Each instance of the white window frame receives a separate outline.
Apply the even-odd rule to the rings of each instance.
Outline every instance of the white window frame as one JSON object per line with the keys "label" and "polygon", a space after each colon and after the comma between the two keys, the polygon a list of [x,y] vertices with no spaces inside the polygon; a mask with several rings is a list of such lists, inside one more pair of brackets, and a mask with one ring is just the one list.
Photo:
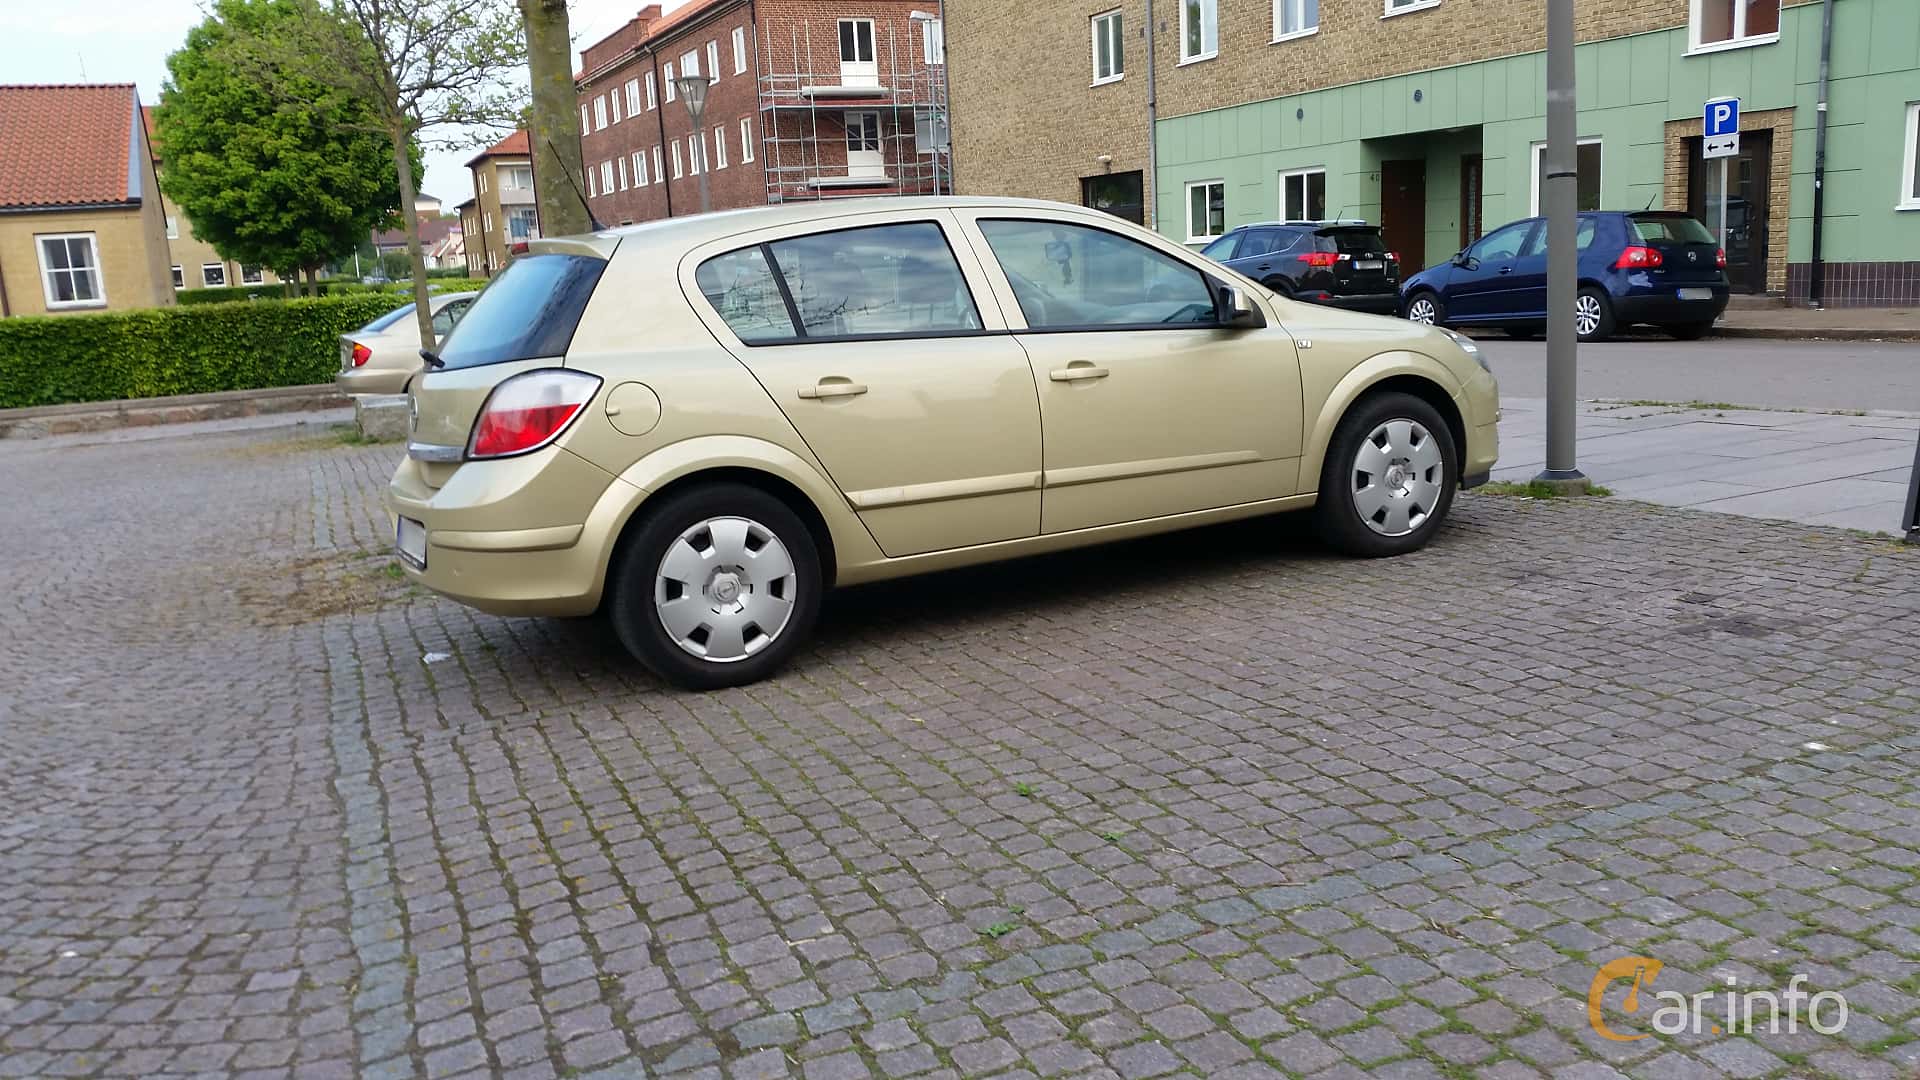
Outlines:
{"label": "white window frame", "polygon": [[642,188],[649,186],[649,179],[646,153],[643,149],[631,152],[632,168],[635,179],[635,187]]}
{"label": "white window frame", "polygon": [[629,189],[626,157],[623,155],[616,159],[616,170],[618,190],[624,191]]}
{"label": "white window frame", "polygon": [[179,239],[179,235],[178,221],[176,216],[170,214],[165,216],[165,230],[166,238],[170,240]]}
{"label": "white window frame", "polygon": [[719,48],[717,40],[709,40],[706,46],[706,59],[710,84],[717,84],[720,80]]}
{"label": "white window frame", "polygon": [[725,125],[715,125],[712,130],[714,151],[712,169],[716,171],[726,168],[728,163],[726,149],[727,141]]}
{"label": "white window frame", "polygon": [[683,159],[681,143],[676,139],[671,142],[672,174],[672,179],[680,179],[683,175]]}
{"label": "white window frame", "polygon": [[687,149],[689,160],[689,173],[693,176],[700,176],[705,158],[705,149],[703,133],[693,131],[687,138]]}
{"label": "white window frame", "polygon": [[[836,55],[841,53],[839,38],[839,26],[848,23],[855,24],[854,34],[852,38],[855,56],[851,60],[843,55],[838,56],[840,64],[855,63],[877,63],[877,27],[874,19],[863,17],[848,17],[836,19]],[[868,31],[868,43],[872,54],[865,60],[858,59],[859,31],[860,23],[866,24]]]}
{"label": "white window frame", "polygon": [[617,124],[622,120],[621,101],[621,92],[617,86],[608,91],[610,120],[611,124]]}
{"label": "white window frame", "polygon": [[656,87],[656,80],[654,72],[648,71],[645,75],[646,109],[651,112],[657,108]]}
{"label": "white window frame", "polygon": [[[1294,177],[1308,177],[1315,174],[1322,175],[1324,191],[1326,183],[1326,166],[1311,166],[1280,172],[1278,180],[1278,202],[1279,220],[1306,220],[1306,209],[1303,205],[1301,215],[1292,215],[1287,212],[1287,181]],[[1303,201],[1307,199],[1309,182],[1303,179]]]}
{"label": "white window frame", "polygon": [[[1770,44],[1779,41],[1779,30],[1757,35],[1744,34],[1747,12],[1744,0],[1736,0],[1733,4],[1733,19],[1732,36],[1723,41],[1703,43],[1701,39],[1702,4],[1709,0],[1689,0],[1688,39],[1689,46],[1686,55],[1703,54]],[[1779,11],[1775,21],[1785,13]]]}
{"label": "white window frame", "polygon": [[627,81],[624,87],[626,99],[626,110],[629,118],[636,116],[641,112],[640,80],[636,77]]}
{"label": "white window frame", "polygon": [[[590,164],[585,164],[584,168],[588,197],[594,197],[599,194],[596,183],[597,170]],[[486,223],[486,230],[491,233],[492,229],[490,220]]]}
{"label": "white window frame", "polygon": [[[225,262],[201,263],[202,279],[203,287],[226,287],[228,283]],[[207,278],[209,270],[218,271],[219,281],[212,281]]]}
{"label": "white window frame", "polygon": [[591,126],[591,115],[590,106],[583,102],[580,107],[581,130],[582,134],[589,133],[593,130]]}
{"label": "white window frame", "polygon": [[745,42],[745,27],[735,27],[731,33],[731,45],[733,54],[734,72],[737,75],[746,73],[747,68],[747,54]]}
{"label": "white window frame", "polygon": [[[1178,46],[1181,65],[1206,61],[1218,56],[1218,0],[1197,0],[1201,8],[1201,52],[1189,55],[1186,51],[1189,25],[1189,0],[1180,0]],[[1207,29],[1210,24],[1213,30],[1212,48],[1208,48]]]}
{"label": "white window frame", "polygon": [[1384,6],[1382,19],[1438,7],[1442,0],[1383,0]]}
{"label": "white window frame", "polygon": [[[1544,140],[1532,142],[1529,156],[1531,196],[1529,218],[1542,216],[1541,204],[1540,177],[1543,156],[1548,144]],[[1606,166],[1606,156],[1603,137],[1590,136],[1576,138],[1576,172],[1578,163],[1578,147],[1586,145],[1601,145],[1601,182],[1602,200],[1604,205],[1604,181]]]}
{"label": "white window frame", "polygon": [[1920,158],[1920,100],[1906,105],[1904,152],[1900,197],[1896,204],[1896,211],[1920,211],[1920,191],[1916,191],[1916,184],[1920,182],[1920,163],[1915,159]]}
{"label": "white window frame", "polygon": [[671,62],[667,62],[662,69],[662,82],[664,93],[664,100],[669,103],[673,102],[676,98],[675,79],[675,65]]}
{"label": "white window frame", "polygon": [[[1120,81],[1125,77],[1124,52],[1116,52],[1116,47],[1124,49],[1120,38],[1124,31],[1123,9],[1113,9],[1090,16],[1090,44],[1093,79],[1090,85],[1098,86]],[[1109,56],[1119,56],[1119,62],[1116,68],[1104,77],[1100,71],[1099,47],[1104,35],[1109,45]],[[1118,33],[1113,28],[1113,23],[1118,23]]]}
{"label": "white window frame", "polygon": [[652,162],[652,171],[655,182],[663,184],[667,182],[667,176],[663,167],[662,152],[661,146],[657,144],[651,150]]}
{"label": "white window frame", "polygon": [[[1187,237],[1185,242],[1189,244],[1204,244],[1225,235],[1231,228],[1225,222],[1225,204],[1226,184],[1223,178],[1212,178],[1203,180],[1190,181],[1185,184],[1183,190],[1183,214],[1186,219]],[[1196,233],[1194,226],[1191,197],[1192,189],[1217,186],[1222,189],[1223,220],[1221,232],[1216,234]]]}
{"label": "white window frame", "polygon": [[242,285],[264,284],[264,268],[258,265],[251,267],[251,277],[249,273],[249,267],[245,264],[241,264],[240,276]]}
{"label": "white window frame", "polygon": [[685,78],[699,77],[700,73],[700,53],[697,47],[684,52],[680,58],[680,77]]}
{"label": "white window frame", "polygon": [[[490,211],[483,211],[483,228],[485,232],[490,233],[493,231],[493,220]],[[589,196],[596,194],[592,183],[593,177],[590,169],[588,176],[589,182]]]}
{"label": "white window frame", "polygon": [[739,123],[741,144],[741,163],[752,163],[755,159],[752,134],[752,117],[742,117]]}
{"label": "white window frame", "polygon": [[[1282,31],[1282,9],[1291,9],[1300,21],[1304,21],[1305,0],[1273,0],[1273,32],[1272,43],[1276,44],[1312,36],[1319,32],[1319,21],[1312,26],[1292,31]],[[1316,20],[1320,16],[1316,13]]]}
{"label": "white window frame", "polygon": [[607,109],[606,96],[603,94],[596,97],[593,110],[595,123],[595,130],[603,130],[607,125]]}
{"label": "white window frame", "polygon": [[614,190],[614,170],[612,160],[607,160],[600,164],[601,183],[602,195],[611,195]]}
{"label": "white window frame", "polygon": [[924,63],[929,66],[944,66],[944,29],[943,20],[937,18],[921,20],[923,57]]}
{"label": "white window frame", "polygon": [[178,264],[175,264],[170,267],[173,281],[173,287],[177,290],[185,288],[184,267]]}
{"label": "white window frame", "polygon": [[489,173],[491,169],[497,167],[490,164],[489,166],[481,169],[478,173],[478,191],[485,194],[489,189]]}

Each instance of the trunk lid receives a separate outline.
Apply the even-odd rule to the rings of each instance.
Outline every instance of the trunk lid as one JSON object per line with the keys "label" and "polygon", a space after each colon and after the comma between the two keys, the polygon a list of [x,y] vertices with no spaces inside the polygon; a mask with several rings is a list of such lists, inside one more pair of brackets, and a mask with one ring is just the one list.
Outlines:
{"label": "trunk lid", "polygon": [[1397,287],[1398,265],[1389,258],[1389,251],[1378,229],[1371,226],[1345,226],[1320,229],[1315,235],[1316,250],[1334,252],[1342,257],[1332,268],[1334,278],[1343,293],[1391,292]]}
{"label": "trunk lid", "polygon": [[1629,215],[1631,226],[1629,243],[1637,243],[1658,251],[1662,258],[1661,265],[1651,272],[1655,280],[1669,284],[1693,284],[1708,285],[1724,283],[1724,275],[1718,264],[1719,248],[1712,235],[1701,223],[1687,214],[1675,212],[1645,212]]}

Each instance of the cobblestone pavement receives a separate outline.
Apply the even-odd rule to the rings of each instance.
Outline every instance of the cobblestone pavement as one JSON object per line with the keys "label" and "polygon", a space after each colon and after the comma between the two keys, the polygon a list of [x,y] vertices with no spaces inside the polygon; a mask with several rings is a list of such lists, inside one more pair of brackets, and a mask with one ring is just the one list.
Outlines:
{"label": "cobblestone pavement", "polygon": [[[1468,495],[1432,550],[1390,563],[1329,559],[1283,523],[1240,526],[840,595],[811,653],[778,681],[703,697],[664,690],[612,650],[591,623],[492,619],[416,593],[387,573],[376,495],[395,451],[283,428],[121,443],[0,444],[0,1074],[44,1076],[882,1076],[1743,1077],[1912,1077],[1920,1067],[1920,553],[1834,531],[1599,500],[1573,504]],[[1644,992],[1779,987],[1794,972],[1849,1003],[1842,1033],[1687,1034],[1604,1041],[1585,1008],[1597,965],[1632,954],[1665,964]],[[1647,1033],[1651,1006],[1624,1012],[1624,979],[1605,997],[1614,1031]]]}

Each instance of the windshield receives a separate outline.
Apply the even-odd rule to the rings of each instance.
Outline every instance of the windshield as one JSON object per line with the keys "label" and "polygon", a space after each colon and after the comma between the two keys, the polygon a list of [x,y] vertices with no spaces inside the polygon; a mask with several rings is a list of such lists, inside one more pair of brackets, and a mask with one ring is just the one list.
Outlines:
{"label": "windshield", "polygon": [[383,331],[392,326],[414,310],[414,304],[410,302],[378,317],[361,328],[363,332],[374,332]]}
{"label": "windshield", "polygon": [[1642,243],[1665,242],[1683,244],[1713,244],[1713,237],[1700,222],[1689,216],[1677,214],[1661,214],[1657,215],[1634,215],[1631,219]]}
{"label": "windshield", "polygon": [[607,263],[603,259],[585,256],[552,254],[523,256],[512,261],[473,301],[444,342],[439,355],[446,368],[460,368],[525,359],[564,356],[584,308]]}

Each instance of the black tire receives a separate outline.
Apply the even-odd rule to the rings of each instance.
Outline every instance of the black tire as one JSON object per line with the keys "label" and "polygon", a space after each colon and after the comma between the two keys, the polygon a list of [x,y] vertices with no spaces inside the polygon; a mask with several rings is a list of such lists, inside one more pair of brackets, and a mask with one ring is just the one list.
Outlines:
{"label": "black tire", "polygon": [[1589,285],[1579,289],[1577,296],[1577,303],[1592,298],[1598,304],[1598,320],[1588,333],[1577,333],[1579,342],[1599,342],[1611,337],[1617,328],[1610,297],[1604,290]]}
{"label": "black tire", "polygon": [[1431,303],[1434,317],[1429,324],[1438,327],[1444,326],[1447,313],[1445,303],[1435,291],[1422,289],[1410,295],[1401,315],[1409,321],[1413,321],[1413,310],[1422,299]]}
{"label": "black tire", "polygon": [[[1408,553],[1424,546],[1445,520],[1457,489],[1460,458],[1449,427],[1436,409],[1422,399],[1398,391],[1372,394],[1356,402],[1342,419],[1328,445],[1315,512],[1316,529],[1324,541],[1340,552],[1361,557],[1381,557]],[[1424,512],[1424,518],[1403,535],[1390,536],[1369,525],[1356,501],[1356,482],[1363,473],[1356,466],[1361,447],[1376,430],[1394,420],[1412,421],[1429,434],[1438,452],[1438,480],[1430,472],[1426,479],[1438,485],[1437,499]]]}
{"label": "black tire", "polygon": [[[813,630],[820,608],[823,580],[817,547],[807,526],[784,502],[759,489],[736,483],[717,483],[679,491],[657,506],[643,507],[644,521],[626,539],[608,578],[607,616],[618,638],[627,650],[658,676],[685,689],[704,690],[749,684],[771,675],[784,666]],[[741,517],[759,525],[780,542],[792,563],[794,596],[786,624],[765,645],[743,658],[723,663],[697,656],[678,645],[666,629],[655,601],[656,580],[668,550],[693,526],[716,517]]]}
{"label": "black tire", "polygon": [[1280,297],[1289,300],[1295,299],[1291,283],[1283,278],[1272,278],[1263,283],[1266,287]]}
{"label": "black tire", "polygon": [[1678,340],[1689,341],[1698,340],[1710,333],[1714,325],[1712,321],[1691,323],[1666,325],[1661,328],[1667,333]]}

